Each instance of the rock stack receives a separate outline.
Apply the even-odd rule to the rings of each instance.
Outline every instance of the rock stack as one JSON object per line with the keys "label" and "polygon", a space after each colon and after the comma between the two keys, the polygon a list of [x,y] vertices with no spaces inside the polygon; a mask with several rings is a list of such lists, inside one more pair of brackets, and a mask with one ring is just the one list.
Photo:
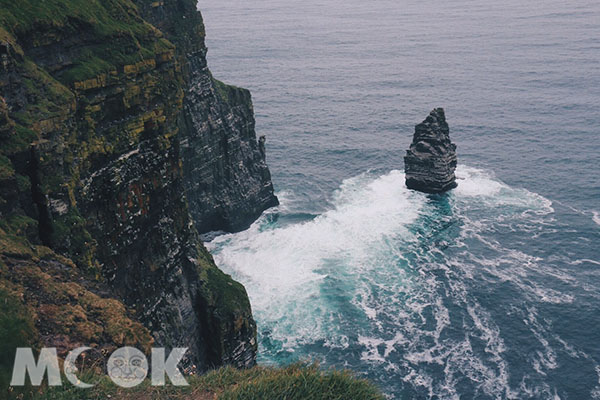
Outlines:
{"label": "rock stack", "polygon": [[427,193],[440,193],[457,187],[455,172],[457,163],[456,150],[456,145],[452,143],[449,137],[449,127],[446,121],[444,110],[440,108],[435,108],[424,121],[416,126],[413,141],[404,159],[405,165],[406,184],[408,188]]}

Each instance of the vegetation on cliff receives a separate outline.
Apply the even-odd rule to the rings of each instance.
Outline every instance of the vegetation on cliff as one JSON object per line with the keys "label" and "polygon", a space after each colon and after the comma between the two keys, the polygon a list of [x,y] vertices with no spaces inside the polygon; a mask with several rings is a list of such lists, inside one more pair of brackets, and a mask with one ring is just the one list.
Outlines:
{"label": "vegetation on cliff", "polygon": [[[200,241],[190,218],[185,197],[180,149],[181,116],[186,83],[181,70],[186,61],[164,34],[142,17],[137,5],[152,7],[160,4],[122,0],[96,1],[58,0],[13,2],[0,0],[0,241],[3,246],[0,283],[3,298],[15,295],[33,317],[35,340],[45,345],[66,348],[77,343],[91,345],[99,351],[105,346],[117,346],[128,343],[145,349],[153,341],[165,346],[183,346],[191,348],[184,368],[202,370],[228,363],[240,366],[252,366],[256,351],[256,330],[245,289],[219,270]],[[192,22],[187,37],[203,46],[203,25]],[[162,19],[182,18],[181,11]]]}
{"label": "vegetation on cliff", "polygon": [[[18,394],[18,390],[7,391],[16,347],[56,347],[61,358],[77,346],[91,346],[87,361],[99,366],[116,347],[130,345],[146,351],[153,345],[190,348],[181,366],[187,372],[202,372],[225,365],[254,367],[257,348],[256,329],[245,288],[217,268],[196,232],[223,227],[239,230],[276,202],[265,157],[256,140],[250,92],[214,80],[206,66],[203,23],[193,0],[21,0],[0,0],[0,396]],[[254,368],[238,371],[226,368],[195,379],[187,392],[140,388],[140,398],[193,395],[199,391],[225,398],[308,398],[316,393],[329,396],[313,398],[344,398],[344,390],[375,394],[369,386],[345,373],[320,373],[316,367],[296,366],[281,370]],[[115,388],[100,384],[97,389],[74,394],[68,387],[48,391],[26,388],[24,394],[46,398],[100,398],[126,396]],[[335,392],[325,391],[332,384]]]}
{"label": "vegetation on cliff", "polygon": [[57,254],[47,247],[32,245],[25,238],[9,234],[0,227],[0,399],[6,394],[13,366],[16,347],[32,347],[36,349],[46,346],[56,347],[59,356],[64,357],[73,348],[84,345],[94,348],[89,355],[89,361],[98,362],[119,346],[129,345],[148,351],[153,342],[150,332],[133,318],[123,303],[113,298],[102,297],[95,293],[105,291],[96,283],[84,278],[72,261]]}
{"label": "vegetation on cliff", "polygon": [[127,65],[133,65],[141,61],[154,59],[155,55],[172,50],[174,46],[164,39],[161,32],[140,17],[133,2],[126,0],[47,0],[27,2],[3,2],[0,12],[0,22],[3,27],[27,47],[42,47],[62,39],[68,40],[78,36],[87,36],[95,38],[82,49],[73,50],[73,59],[56,73],[60,80],[66,83],[71,83],[97,77],[103,73],[115,72]]}
{"label": "vegetation on cliff", "polygon": [[[301,363],[282,368],[256,367],[240,370],[225,366],[201,376],[188,377],[189,387],[151,387],[147,382],[134,389],[120,389],[106,379],[95,380],[97,387],[84,391],[71,386],[44,390],[43,392],[30,394],[32,399],[63,400],[98,400],[102,399],[163,400],[274,400],[278,399],[297,400],[380,400],[384,398],[377,389],[368,382],[358,378],[346,371],[322,370],[317,365]],[[93,376],[88,376],[89,382],[94,381]]]}

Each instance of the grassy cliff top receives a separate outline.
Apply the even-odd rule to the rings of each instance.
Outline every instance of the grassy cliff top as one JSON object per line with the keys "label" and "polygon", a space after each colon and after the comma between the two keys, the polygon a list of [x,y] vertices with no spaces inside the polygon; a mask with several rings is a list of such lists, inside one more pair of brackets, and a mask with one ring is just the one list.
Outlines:
{"label": "grassy cliff top", "polygon": [[75,33],[84,24],[88,24],[96,34],[103,36],[121,33],[140,34],[145,34],[152,30],[152,27],[145,23],[137,14],[137,10],[133,2],[126,0],[22,0],[17,2],[6,0],[1,0],[0,19],[5,26],[17,35],[24,35],[40,26],[72,29]]}
{"label": "grassy cliff top", "polygon": [[102,379],[95,388],[79,390],[71,386],[56,387],[38,395],[34,399],[62,400],[111,399],[149,400],[156,399],[183,400],[274,400],[278,399],[295,400],[383,400],[384,398],[376,388],[366,381],[355,377],[347,371],[321,370],[317,365],[300,363],[283,368],[258,367],[242,370],[226,367],[215,370],[205,375],[188,378],[189,387],[152,387],[146,382],[135,389],[119,389],[106,378]]}
{"label": "grassy cliff top", "polygon": [[[142,19],[135,4],[129,0],[22,0],[18,1],[0,0],[0,41],[16,43],[22,48],[26,49],[42,47],[51,51],[60,61],[56,71],[49,71],[63,83],[70,84],[95,77],[102,73],[116,71],[126,65],[131,65],[141,61],[154,58],[158,54],[173,50],[174,46],[164,38],[160,31]],[[78,40],[86,42],[82,47]]]}

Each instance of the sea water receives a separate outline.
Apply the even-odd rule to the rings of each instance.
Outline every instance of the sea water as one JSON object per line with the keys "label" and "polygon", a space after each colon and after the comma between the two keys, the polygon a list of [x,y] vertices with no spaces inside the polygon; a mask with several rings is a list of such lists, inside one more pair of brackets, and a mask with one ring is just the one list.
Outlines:
{"label": "sea water", "polygon": [[[315,360],[325,367],[347,368],[375,382],[390,398],[447,399],[581,399],[600,398],[600,30],[600,3],[588,0],[562,1],[366,1],[200,0],[206,26],[209,64],[216,78],[252,90],[259,134],[267,135],[267,157],[281,206],[267,211],[248,231],[219,236],[207,244],[220,267],[247,287],[258,326],[260,363],[281,365],[299,360]],[[405,189],[402,159],[416,125],[435,107],[444,107],[459,156],[458,188],[445,195],[426,195]]]}

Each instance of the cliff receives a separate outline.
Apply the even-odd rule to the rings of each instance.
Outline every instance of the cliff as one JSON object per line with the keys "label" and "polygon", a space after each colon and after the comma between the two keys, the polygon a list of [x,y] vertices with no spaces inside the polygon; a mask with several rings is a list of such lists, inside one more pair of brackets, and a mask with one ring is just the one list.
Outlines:
{"label": "cliff", "polygon": [[18,2],[0,0],[0,295],[18,310],[0,317],[19,321],[25,342],[67,349],[72,343],[87,344],[100,350],[126,344],[146,348],[151,345],[190,347],[185,367],[202,371],[218,365],[250,366],[256,361],[256,328],[244,287],[219,270],[198,238],[198,231],[235,230],[248,226],[264,209],[277,203],[261,146],[256,140],[250,95],[246,90],[227,86],[213,79],[206,65],[203,24],[192,0],[137,1],[25,0]]}
{"label": "cliff", "polygon": [[256,139],[254,115],[250,92],[244,89],[226,85],[214,78],[207,67],[204,24],[194,1],[165,2],[143,1],[139,0],[140,9],[145,18],[155,26],[160,28],[176,46],[176,52],[180,57],[186,89],[183,104],[183,121],[180,138],[185,188],[191,214],[200,233],[216,230],[235,231],[246,229],[266,209],[279,204],[273,190],[270,173],[265,160],[265,155]]}
{"label": "cliff", "polygon": [[457,187],[455,172],[457,164],[456,145],[451,142],[449,135],[449,127],[445,118],[445,111],[441,108],[435,108],[422,123],[416,125],[412,143],[404,158],[405,166],[406,184],[408,188],[428,193],[440,193]]}

